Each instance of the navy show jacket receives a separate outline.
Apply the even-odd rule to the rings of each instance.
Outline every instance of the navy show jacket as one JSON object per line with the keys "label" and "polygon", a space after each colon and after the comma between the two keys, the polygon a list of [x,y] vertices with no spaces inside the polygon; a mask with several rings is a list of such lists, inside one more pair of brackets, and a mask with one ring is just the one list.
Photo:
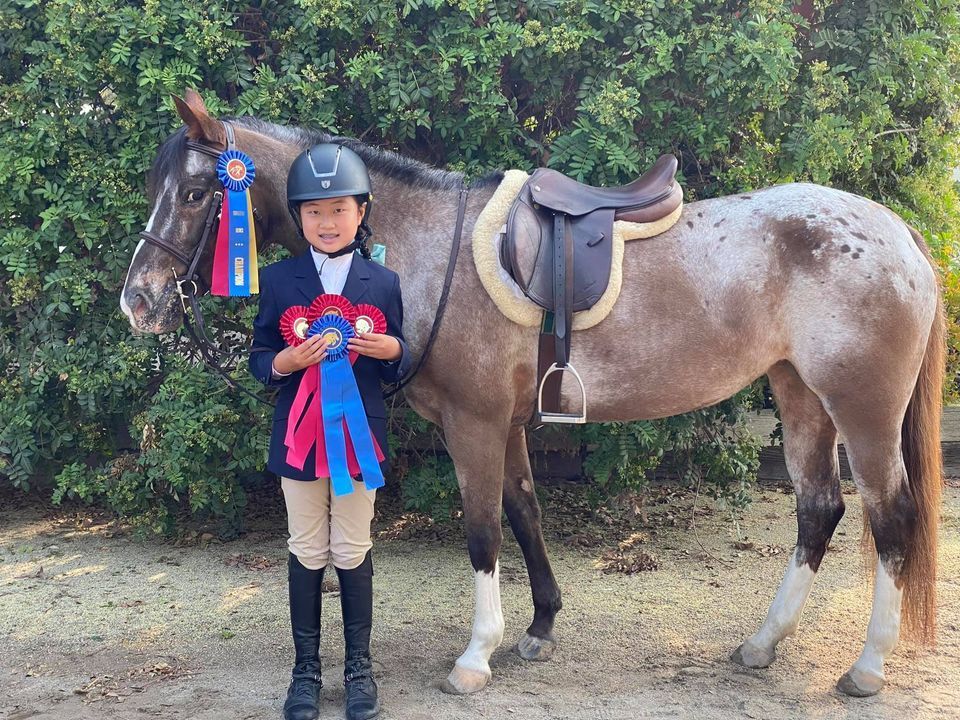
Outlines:
{"label": "navy show jacket", "polygon": [[[249,359],[250,370],[256,379],[269,387],[279,387],[273,419],[267,469],[277,475],[299,480],[314,480],[315,448],[311,450],[304,464],[304,470],[298,470],[286,463],[287,449],[284,442],[290,410],[304,370],[279,378],[272,377],[272,362],[277,353],[287,347],[279,328],[279,318],[286,309],[295,305],[307,306],[324,291],[310,249],[306,253],[279,261],[261,269],[259,275],[259,310],[254,322],[254,340]],[[403,312],[399,278],[395,272],[355,253],[341,294],[353,303],[367,303],[377,306],[386,316],[388,334],[399,339],[402,352],[401,358],[391,363],[360,355],[352,367],[370,426],[385,456],[389,458],[386,425],[386,409],[380,382],[396,383],[410,370],[411,361],[410,354],[402,333]],[[386,472],[388,460],[382,464]]]}

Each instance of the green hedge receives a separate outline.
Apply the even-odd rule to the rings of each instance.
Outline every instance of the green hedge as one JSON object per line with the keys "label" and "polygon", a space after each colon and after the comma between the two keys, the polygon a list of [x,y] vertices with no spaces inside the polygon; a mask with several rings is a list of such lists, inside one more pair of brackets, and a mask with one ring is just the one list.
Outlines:
{"label": "green hedge", "polygon": [[[624,183],[665,151],[680,156],[688,201],[800,178],[841,187],[887,203],[923,230],[943,265],[952,319],[960,307],[960,289],[955,258],[959,212],[949,173],[957,162],[958,2],[815,2],[804,19],[782,3],[648,0],[527,2],[324,0],[195,3],[182,0],[7,0],[0,10],[0,472],[13,486],[102,502],[149,528],[167,529],[182,508],[235,521],[244,502],[244,488],[259,481],[268,421],[263,408],[224,387],[190,360],[182,337],[133,336],[117,304],[137,233],[148,215],[143,179],[160,142],[180,124],[168,96],[194,85],[216,114],[251,114],[280,123],[302,123],[353,136],[476,176],[491,168],[553,166],[592,184]],[[736,430],[739,400],[713,409],[669,422],[590,427],[572,440],[597,448],[588,466],[604,493],[637,486],[663,448],[704,447],[686,456],[718,493],[737,500],[757,456]],[[428,461],[407,463],[410,503],[427,504],[450,473]],[[253,304],[206,301],[229,320],[250,325]],[[951,323],[951,373],[955,375],[960,335]],[[403,438],[409,423],[399,415],[394,429]],[[242,369],[237,379],[254,387]]]}

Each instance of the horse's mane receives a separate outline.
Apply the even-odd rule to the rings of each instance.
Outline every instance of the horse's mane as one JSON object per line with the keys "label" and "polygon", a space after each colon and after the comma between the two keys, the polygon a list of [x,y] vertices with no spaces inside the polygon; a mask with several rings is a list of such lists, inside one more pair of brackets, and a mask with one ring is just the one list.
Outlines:
{"label": "horse's mane", "polygon": [[[412,187],[433,190],[456,190],[460,188],[464,173],[449,171],[434,167],[415,159],[371,145],[352,137],[332,135],[311,127],[285,126],[268,122],[252,116],[223,117],[234,124],[305,149],[319,143],[330,142],[340,143],[354,151],[362,158],[370,171],[399,180]],[[182,127],[168,138],[161,146],[151,172],[151,177],[163,177],[180,165],[186,145],[186,128]],[[474,189],[498,185],[504,176],[502,171],[494,170],[473,181],[469,187]]]}

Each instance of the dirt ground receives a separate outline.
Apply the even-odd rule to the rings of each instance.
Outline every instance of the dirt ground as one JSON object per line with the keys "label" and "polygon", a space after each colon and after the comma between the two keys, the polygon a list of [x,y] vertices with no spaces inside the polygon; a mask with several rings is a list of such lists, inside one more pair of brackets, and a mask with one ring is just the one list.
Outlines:
{"label": "dirt ground", "polygon": [[[823,565],[797,637],[782,642],[777,660],[769,670],[750,671],[728,661],[729,652],[758,627],[780,579],[796,535],[793,496],[774,486],[759,490],[739,525],[701,499],[694,514],[691,496],[666,491],[638,517],[589,512],[577,489],[546,490],[546,540],[565,603],[557,621],[558,650],[549,662],[525,663],[512,649],[533,615],[521,554],[507,529],[500,569],[506,637],[492,658],[493,680],[485,690],[469,698],[442,694],[439,685],[468,641],[472,618],[472,576],[460,526],[445,528],[397,510],[397,500],[384,496],[377,523],[374,646],[385,719],[423,720],[485,718],[632,720],[638,718],[960,718],[960,487],[953,481],[945,496],[940,573],[940,618],[937,648],[921,651],[903,642],[887,664],[888,687],[876,698],[854,699],[836,693],[834,682],[859,655],[868,622],[869,596],[859,554],[860,504],[856,494],[846,494],[848,510]],[[281,497],[271,492],[256,499],[249,530],[237,540],[221,541],[196,530],[175,542],[141,541],[103,515],[76,508],[25,507],[18,496],[0,497],[0,716],[6,720],[170,718],[248,720],[279,719],[292,658],[286,608],[284,522]],[[326,663],[321,718],[342,718],[342,643],[338,597],[334,586],[325,596],[322,654]]]}

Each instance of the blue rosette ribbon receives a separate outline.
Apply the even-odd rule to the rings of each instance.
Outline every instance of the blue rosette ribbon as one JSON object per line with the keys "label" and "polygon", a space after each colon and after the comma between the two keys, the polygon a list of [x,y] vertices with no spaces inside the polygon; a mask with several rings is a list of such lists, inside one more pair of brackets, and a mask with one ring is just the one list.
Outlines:
{"label": "blue rosette ribbon", "polygon": [[225,151],[219,156],[216,169],[218,177],[227,190],[233,192],[243,192],[251,186],[255,178],[255,168],[252,159],[241,151],[232,148]]}
{"label": "blue rosette ribbon", "polygon": [[256,173],[253,160],[242,151],[232,148],[225,151],[219,156],[216,169],[217,175],[224,187],[226,195],[223,202],[214,263],[214,275],[211,292],[216,295],[245,296],[259,292],[255,229],[252,205],[249,190],[255,178]]}
{"label": "blue rosette ribbon", "polygon": [[346,442],[344,423],[351,439],[365,485],[370,490],[384,486],[384,480],[359,390],[348,356],[347,341],[356,334],[349,321],[338,315],[328,314],[314,320],[307,333],[307,337],[320,333],[328,340],[327,357],[320,365],[321,379],[320,383],[322,424],[328,466],[333,490],[336,495],[353,493],[353,483],[348,467]]}

